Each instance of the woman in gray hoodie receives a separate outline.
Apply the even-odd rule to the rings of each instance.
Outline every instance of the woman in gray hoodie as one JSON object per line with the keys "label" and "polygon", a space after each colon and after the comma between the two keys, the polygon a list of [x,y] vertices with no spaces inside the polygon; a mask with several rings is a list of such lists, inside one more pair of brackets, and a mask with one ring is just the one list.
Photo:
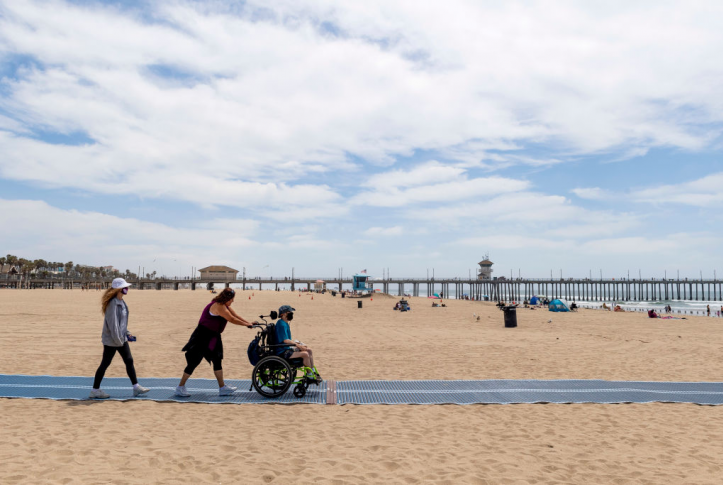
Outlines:
{"label": "woman in gray hoodie", "polygon": [[102,342],[104,346],[102,361],[96,373],[93,388],[90,394],[90,398],[103,399],[111,397],[99,388],[106,371],[117,351],[121,356],[125,364],[127,373],[133,385],[133,395],[136,396],[147,393],[149,389],[143,387],[138,384],[132,356],[128,342],[130,337],[131,342],[136,339],[127,330],[129,310],[123,299],[131,285],[122,278],[117,278],[112,281],[111,287],[104,292],[102,299],[102,311],[105,316],[102,334]]}

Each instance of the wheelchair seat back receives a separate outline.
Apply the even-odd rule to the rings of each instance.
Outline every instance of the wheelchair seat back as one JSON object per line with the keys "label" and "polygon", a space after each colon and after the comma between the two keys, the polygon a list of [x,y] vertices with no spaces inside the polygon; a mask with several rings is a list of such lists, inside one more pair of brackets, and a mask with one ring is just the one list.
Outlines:
{"label": "wheelchair seat back", "polygon": [[275,325],[276,324],[272,323],[267,325],[267,327],[261,332],[262,338],[262,344],[269,352],[273,352],[273,350],[270,346],[277,344],[276,337]]}

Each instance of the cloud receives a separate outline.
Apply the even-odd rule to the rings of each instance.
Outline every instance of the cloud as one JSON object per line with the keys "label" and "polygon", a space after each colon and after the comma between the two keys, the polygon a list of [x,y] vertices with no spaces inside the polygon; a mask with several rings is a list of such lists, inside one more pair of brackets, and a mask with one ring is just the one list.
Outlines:
{"label": "cloud", "polygon": [[493,249],[530,249],[534,248],[542,250],[548,249],[561,250],[569,249],[573,247],[572,241],[562,241],[528,236],[508,234],[501,234],[499,235],[463,238],[456,241],[455,244]]}
{"label": "cloud", "polygon": [[400,226],[395,226],[391,227],[372,227],[366,230],[363,234],[370,237],[379,236],[398,236],[403,234],[403,228]]}
{"label": "cloud", "polygon": [[[663,233],[656,215],[584,208],[584,199],[613,204],[613,194],[629,195],[628,201],[681,205],[680,220],[687,220],[690,207],[718,208],[723,200],[721,174],[641,189],[580,187],[561,197],[569,188],[537,186],[529,173],[572,161],[619,160],[674,147],[676,153],[720,148],[723,69],[714,62],[723,47],[723,32],[713,20],[723,16],[723,4],[695,3],[682,10],[673,2],[607,3],[516,1],[496,3],[453,0],[441,7],[433,3],[371,0],[355,4],[318,0],[267,2],[197,2],[192,0],[122,3],[51,0],[0,1],[0,181],[42,200],[80,194],[90,201],[109,195],[134,203],[184,202],[214,211],[196,211],[219,219],[178,227],[87,211],[69,211],[30,201],[4,201],[3,209],[30,212],[36,227],[12,220],[35,238],[1,235],[0,240],[14,247],[71,248],[81,257],[103,260],[106,245],[131,260],[160,250],[177,255],[239,254],[246,247],[294,268],[304,250],[321,248],[328,262],[333,255],[364,267],[361,258],[385,259],[383,238],[396,237],[405,250],[416,244],[414,236],[426,231],[421,255],[460,237],[500,247],[544,247],[546,259],[568,249],[583,258],[609,247],[616,251],[647,242],[665,252],[678,241]],[[88,242],[83,253],[56,219],[78,229]],[[380,243],[335,253],[348,236]],[[124,230],[114,246],[104,233],[116,226]],[[443,251],[445,259],[463,258],[462,253]],[[392,260],[408,258],[401,248]],[[512,176],[514,165],[526,174]]]}
{"label": "cloud", "polygon": [[373,175],[360,185],[377,190],[426,185],[462,180],[466,169],[450,165],[445,165],[435,161],[431,161],[414,167],[409,170],[399,169]]}
{"label": "cloud", "polygon": [[430,162],[416,167],[394,170],[373,175],[360,185],[370,188],[358,194],[350,200],[351,204],[384,207],[394,207],[415,206],[426,203],[445,203],[465,199],[487,198],[501,193],[522,191],[530,186],[529,182],[525,181],[494,176],[490,177],[468,178],[466,169],[451,165],[444,165],[437,162]]}
{"label": "cloud", "polygon": [[408,217],[419,220],[434,220],[441,224],[463,224],[475,227],[481,223],[486,223],[490,222],[516,224],[522,223],[532,226],[547,225],[551,222],[564,222],[583,219],[590,215],[587,211],[573,205],[565,197],[524,191],[510,193],[496,194],[492,192],[489,199],[478,198],[472,202],[465,202],[426,209],[413,208],[405,212]]}
{"label": "cloud", "polygon": [[225,219],[211,220],[197,227],[176,228],[168,225],[129,218],[119,217],[92,211],[64,210],[36,200],[10,200],[0,199],[0,227],[11,229],[0,233],[0,245],[9,252],[33,258],[41,255],[45,258],[80,261],[89,264],[99,264],[109,261],[144,261],[161,258],[182,260],[191,264],[197,261],[227,259],[256,244],[250,237],[254,235],[257,223],[251,220]]}
{"label": "cloud", "polygon": [[631,193],[632,199],[638,202],[661,204],[679,204],[702,207],[718,207],[723,205],[723,172],[708,175],[702,178],[693,181],[672,185],[663,185],[658,187],[635,190]]}
{"label": "cloud", "polygon": [[456,244],[500,250],[512,250],[527,249],[537,251],[564,251],[569,255],[574,253],[586,256],[595,255],[601,258],[613,255],[643,255],[647,254],[666,255],[672,255],[681,250],[692,247],[709,246],[718,239],[705,235],[697,240],[689,234],[672,234],[662,238],[650,238],[639,236],[595,239],[580,243],[571,239],[565,240],[509,234],[501,234],[492,236],[464,238],[454,242]]}
{"label": "cloud", "polygon": [[[552,8],[545,2],[491,4],[457,0],[441,11],[432,4],[372,1],[357,5],[323,1],[265,3],[254,1],[233,5],[179,1],[152,2],[143,8],[40,0],[0,3],[0,57],[25,59],[3,79],[1,106],[0,177],[102,193],[122,193],[244,207],[274,203],[281,191],[291,203],[319,207],[339,199],[334,182],[317,183],[320,175],[353,173],[361,165],[385,166],[421,150],[433,151],[470,166],[496,167],[520,164],[543,166],[562,162],[567,154],[607,151],[634,154],[655,147],[705,148],[719,135],[723,113],[723,99],[719,94],[723,70],[709,63],[723,47],[723,34],[716,24],[703,20],[723,15],[723,7],[712,2],[692,5],[683,12],[672,2],[647,3],[645,8],[618,3],[606,6],[563,2]],[[415,190],[420,184],[379,198],[381,206],[444,200]],[[472,178],[437,188],[468,195],[505,181]],[[41,134],[82,134],[87,143],[61,147]],[[529,145],[558,146],[561,156],[536,157],[524,152]],[[455,179],[454,169],[427,166],[427,176]]]}
{"label": "cloud", "polygon": [[576,188],[571,190],[576,196],[582,199],[595,200],[603,200],[608,199],[614,195],[610,192],[606,190],[597,187],[593,187],[589,188]]}

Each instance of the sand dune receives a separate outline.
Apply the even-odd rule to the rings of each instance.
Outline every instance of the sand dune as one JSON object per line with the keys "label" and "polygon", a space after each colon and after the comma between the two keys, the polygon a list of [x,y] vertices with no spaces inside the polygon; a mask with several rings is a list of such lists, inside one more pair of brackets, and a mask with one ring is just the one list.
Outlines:
{"label": "sand dune", "polygon": [[[721,483],[723,408],[672,404],[616,405],[392,406],[220,406],[145,402],[109,402],[87,403],[0,399],[0,483],[520,483]],[[417,379],[558,378],[722,381],[723,321],[713,319],[649,320],[644,314],[615,314],[583,310],[575,315],[519,310],[517,329],[504,329],[501,313],[490,304],[449,300],[447,308],[432,308],[428,299],[412,299],[413,312],[399,314],[391,309],[394,299],[376,297],[358,311],[355,301],[325,295],[240,291],[235,310],[249,318],[288,302],[297,309],[292,335],[313,346],[325,379]],[[92,375],[101,359],[99,293],[57,290],[0,291],[0,373]],[[139,376],[178,376],[186,363],[180,350],[198,321],[200,310],[210,297],[206,291],[133,291],[129,294],[130,328],[140,338],[132,347]],[[224,334],[226,376],[246,379],[251,372],[244,350],[255,332],[235,325]],[[106,375],[124,376],[123,364],[118,357]],[[193,376],[211,378],[211,369],[203,364]],[[472,312],[483,315],[477,323]]]}

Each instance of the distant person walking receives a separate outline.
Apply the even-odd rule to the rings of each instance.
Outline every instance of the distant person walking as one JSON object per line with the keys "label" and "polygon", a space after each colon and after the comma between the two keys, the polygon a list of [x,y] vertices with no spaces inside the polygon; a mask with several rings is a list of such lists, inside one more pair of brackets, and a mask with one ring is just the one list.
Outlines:
{"label": "distant person walking", "polygon": [[710,317],[711,309],[710,310],[710,306],[708,303],[707,308],[707,316]]}
{"label": "distant person walking", "polygon": [[110,397],[107,393],[100,389],[100,385],[106,371],[117,351],[125,363],[127,373],[133,386],[133,395],[137,396],[147,393],[149,389],[140,386],[137,380],[133,359],[128,342],[136,340],[127,329],[129,312],[128,307],[124,300],[124,296],[128,293],[128,289],[131,285],[122,278],[117,278],[112,281],[111,287],[106,290],[102,297],[102,311],[105,315],[102,336],[102,342],[104,346],[102,361],[96,372],[93,387],[89,398],[102,399]]}
{"label": "distant person walking", "polygon": [[221,336],[228,322],[237,325],[242,325],[250,328],[253,324],[236,314],[231,307],[235,298],[235,291],[230,288],[226,288],[214,298],[203,310],[198,325],[192,334],[188,342],[182,349],[186,354],[187,365],[175,393],[178,397],[190,397],[185,385],[191,375],[204,358],[213,365],[213,369],[219,386],[219,396],[231,395],[237,388],[225,385],[222,366],[223,352],[223,346]]}

